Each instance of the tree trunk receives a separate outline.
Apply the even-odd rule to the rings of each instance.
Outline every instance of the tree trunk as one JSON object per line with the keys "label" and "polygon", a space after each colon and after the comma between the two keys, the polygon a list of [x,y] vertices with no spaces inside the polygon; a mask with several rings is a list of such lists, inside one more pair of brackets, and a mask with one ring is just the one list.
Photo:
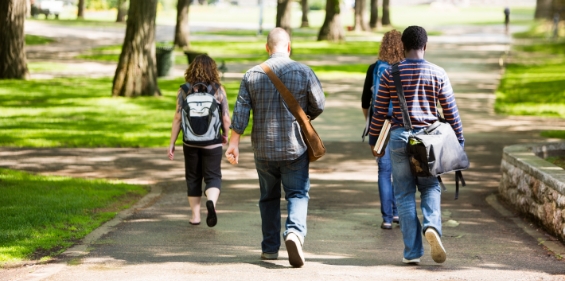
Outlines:
{"label": "tree trunk", "polygon": [[320,30],[318,37],[318,41],[327,40],[336,42],[344,40],[344,33],[341,21],[340,6],[340,0],[327,0],[326,5],[326,12],[325,19],[323,25]]}
{"label": "tree trunk", "polygon": [[564,20],[565,18],[565,0],[554,0],[551,14],[549,15],[549,19],[553,20],[553,18],[556,13],[560,15],[560,21]]}
{"label": "tree trunk", "polygon": [[78,1],[77,10],[77,19],[84,19],[85,1],[86,0],[80,0]]}
{"label": "tree trunk", "polygon": [[29,77],[29,74],[26,61],[25,46],[24,24],[26,15],[27,6],[26,1],[18,0],[2,0],[0,3],[0,38],[3,38],[0,41],[0,79],[25,79]]}
{"label": "tree trunk", "polygon": [[537,19],[545,19],[552,18],[553,14],[551,12],[552,8],[553,0],[536,0],[536,6],[534,18]]}
{"label": "tree trunk", "polygon": [[370,14],[369,27],[372,29],[377,29],[378,27],[378,0],[370,0]]}
{"label": "tree trunk", "polygon": [[389,4],[390,0],[383,0],[383,4],[382,9],[383,9],[382,20],[382,26],[387,26],[391,25],[390,15],[389,8]]}
{"label": "tree trunk", "polygon": [[277,0],[277,8],[276,23],[276,27],[280,27],[286,30],[289,34],[290,36],[291,32],[291,5],[292,1],[290,0]]}
{"label": "tree trunk", "polygon": [[301,0],[302,12],[302,21],[301,26],[302,28],[307,27],[309,27],[309,22],[308,17],[309,9],[308,0]]}
{"label": "tree trunk", "polygon": [[118,0],[117,5],[117,15],[116,22],[125,22],[125,20],[128,10],[127,0]]}
{"label": "tree trunk", "polygon": [[26,0],[26,17],[31,17],[31,0]]}
{"label": "tree trunk", "polygon": [[188,48],[190,43],[189,38],[189,24],[188,20],[189,10],[191,0],[178,0],[177,5],[177,18],[175,30],[174,43],[177,47]]}
{"label": "tree trunk", "polygon": [[156,50],[154,41],[155,33],[155,21],[157,4],[158,0],[130,0],[130,5],[128,13],[126,33],[119,62],[116,71],[113,83],[112,96],[119,96],[134,97],[141,96],[157,96],[161,94],[157,84]]}
{"label": "tree trunk", "polygon": [[366,19],[365,15],[366,11],[366,1],[364,0],[355,0],[355,17],[354,30],[357,31],[365,31],[369,30]]}

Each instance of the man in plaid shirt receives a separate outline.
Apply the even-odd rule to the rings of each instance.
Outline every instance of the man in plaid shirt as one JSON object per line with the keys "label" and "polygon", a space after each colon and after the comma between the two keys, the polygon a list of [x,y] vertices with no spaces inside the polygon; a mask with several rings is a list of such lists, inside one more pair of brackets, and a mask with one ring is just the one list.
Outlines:
{"label": "man in plaid shirt", "polygon": [[[240,138],[248,124],[251,110],[253,111],[252,143],[256,167],[258,173],[261,195],[259,203],[262,222],[263,241],[261,258],[266,260],[277,259],[280,246],[281,216],[280,208],[281,182],[284,189],[287,203],[288,217],[285,224],[286,229],[283,234],[291,266],[300,267],[305,263],[302,248],[307,231],[306,222],[309,194],[309,160],[307,150],[299,124],[286,105],[283,98],[259,64],[247,71],[242,80],[232,119],[231,136],[226,155],[231,164],[238,164]],[[313,120],[323,112],[325,100],[324,94],[319,80],[309,67],[290,59],[291,44],[289,35],[284,29],[276,28],[269,33],[266,48],[270,58],[265,62],[280,79],[289,90],[307,115]]]}

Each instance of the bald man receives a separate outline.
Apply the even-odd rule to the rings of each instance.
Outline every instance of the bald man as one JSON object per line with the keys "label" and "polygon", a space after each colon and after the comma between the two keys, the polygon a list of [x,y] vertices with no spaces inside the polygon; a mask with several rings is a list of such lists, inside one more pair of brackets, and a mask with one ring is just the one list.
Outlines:
{"label": "bald man", "polygon": [[[286,105],[283,98],[259,64],[247,71],[242,80],[233,114],[230,140],[226,155],[231,164],[237,164],[239,160],[239,147],[240,137],[248,124],[251,110],[253,113],[252,143],[256,168],[259,176],[260,195],[259,206],[261,215],[263,240],[261,244],[262,250],[261,258],[265,260],[277,259],[281,241],[281,213],[280,209],[281,183],[285,192],[288,214],[283,235],[290,263],[294,267],[302,267],[305,261],[302,249],[307,230],[306,223],[310,184],[309,179],[309,160],[306,146],[298,123]],[[305,65],[290,59],[291,44],[289,35],[284,29],[275,28],[268,34],[266,49],[270,58],[265,62],[279,78],[289,90],[307,115],[313,120],[323,112],[325,99],[321,84],[312,70]]]}

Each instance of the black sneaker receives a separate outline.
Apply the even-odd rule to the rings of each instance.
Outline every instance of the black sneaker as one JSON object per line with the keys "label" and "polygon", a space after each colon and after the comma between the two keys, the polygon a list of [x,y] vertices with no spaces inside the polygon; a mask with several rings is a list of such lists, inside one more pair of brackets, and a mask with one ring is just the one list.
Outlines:
{"label": "black sneaker", "polygon": [[209,200],[206,203],[206,205],[208,213],[206,221],[208,226],[210,227],[214,227],[217,223],[217,217],[213,201]]}

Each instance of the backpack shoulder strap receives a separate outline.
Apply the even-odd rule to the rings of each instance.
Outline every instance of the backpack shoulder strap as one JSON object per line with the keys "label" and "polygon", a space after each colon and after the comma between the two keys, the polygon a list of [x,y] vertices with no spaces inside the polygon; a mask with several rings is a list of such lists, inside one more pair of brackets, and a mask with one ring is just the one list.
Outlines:
{"label": "backpack shoulder strap", "polygon": [[407,105],[403,91],[403,89],[400,76],[399,63],[396,63],[392,65],[392,74],[397,93],[399,100],[402,113],[403,120],[404,126],[406,130],[412,130],[412,125],[410,117],[408,111]]}
{"label": "backpack shoulder strap", "polygon": [[180,87],[183,91],[185,95],[185,97],[187,96],[190,91],[190,83],[187,82],[187,83],[180,85]]}

